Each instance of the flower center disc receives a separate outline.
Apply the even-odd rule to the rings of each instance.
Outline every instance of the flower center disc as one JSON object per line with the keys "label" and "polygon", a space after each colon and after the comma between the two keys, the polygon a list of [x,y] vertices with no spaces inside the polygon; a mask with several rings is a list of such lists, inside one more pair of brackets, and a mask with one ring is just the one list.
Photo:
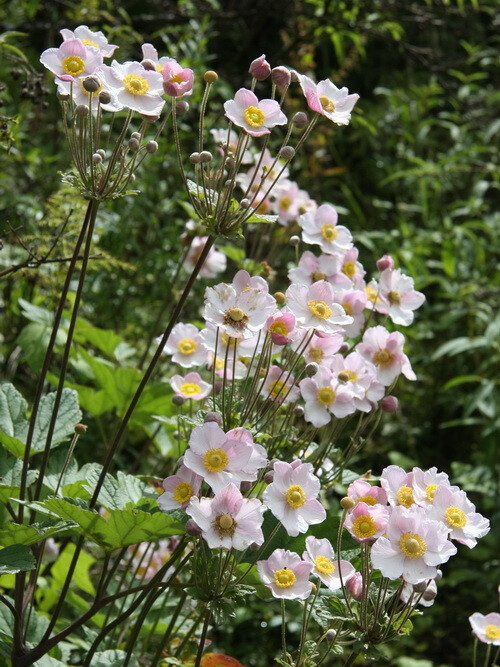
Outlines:
{"label": "flower center disc", "polygon": [[143,95],[147,93],[149,89],[149,84],[145,78],[137,74],[129,74],[124,77],[122,81],[123,85],[128,92],[134,95]]}
{"label": "flower center disc", "polygon": [[377,526],[373,518],[367,515],[362,515],[355,519],[353,523],[353,531],[358,538],[368,538],[373,536],[377,531]]}
{"label": "flower center disc", "polygon": [[309,348],[309,355],[312,360],[318,363],[322,361],[324,356],[324,352],[322,348],[318,346],[314,347]]}
{"label": "flower center disc", "polygon": [[282,321],[276,321],[270,325],[269,330],[273,333],[277,333],[275,334],[286,336],[288,333],[288,329],[286,324]]}
{"label": "flower center disc", "polygon": [[78,76],[84,72],[85,68],[85,63],[81,57],[75,56],[69,56],[62,61],[62,66],[65,73],[74,76]]}
{"label": "flower center disc", "polygon": [[306,495],[301,486],[299,485],[291,485],[288,489],[286,493],[286,500],[289,505],[290,506],[295,509],[300,507],[304,505],[306,501]]}
{"label": "flower center disc", "polygon": [[245,316],[245,315],[244,311],[240,308],[236,307],[233,307],[227,311],[227,316],[231,319],[236,322],[240,322]]}
{"label": "flower center disc", "polygon": [[397,500],[399,504],[407,508],[408,508],[414,503],[413,490],[407,486],[403,486],[398,489],[397,494]]}
{"label": "flower center disc", "polygon": [[335,392],[330,386],[326,386],[319,389],[317,393],[317,397],[319,402],[324,405],[329,405],[335,401]]}
{"label": "flower center disc", "polygon": [[180,353],[184,355],[188,355],[193,354],[196,350],[199,344],[195,340],[186,338],[181,340],[177,343],[177,347]]}
{"label": "flower center disc", "polygon": [[401,303],[401,293],[398,291],[390,291],[388,295],[389,302],[393,305],[400,305]]}
{"label": "flower center disc", "polygon": [[316,282],[322,280],[326,280],[327,276],[323,273],[318,271],[313,273],[311,277],[313,282]]}
{"label": "flower center disc", "polygon": [[287,588],[293,585],[296,581],[296,577],[293,571],[287,568],[284,568],[279,570],[274,573],[274,581],[277,586],[281,588]]}
{"label": "flower center disc", "polygon": [[326,241],[334,241],[338,234],[338,231],[333,224],[323,224],[320,228],[321,234]]}
{"label": "flower center disc", "polygon": [[319,555],[321,556],[316,557],[315,562],[315,566],[319,573],[327,575],[332,574],[335,570],[335,566],[333,562],[327,557]]}
{"label": "flower center disc", "polygon": [[308,307],[311,313],[315,316],[321,319],[327,319],[332,315],[332,311],[330,307],[323,301],[310,300],[308,303]]}
{"label": "flower center disc", "polygon": [[328,112],[334,112],[335,110],[335,105],[333,101],[329,98],[325,96],[320,96],[319,99],[321,105],[324,110]]}
{"label": "flower center disc", "polygon": [[192,486],[187,482],[180,482],[175,488],[173,495],[174,500],[182,504],[183,503],[189,500],[192,494]]}
{"label": "flower center disc", "polygon": [[426,552],[427,548],[426,542],[422,537],[415,533],[407,532],[402,535],[399,541],[399,546],[402,553],[407,557],[411,559],[420,558]]}
{"label": "flower center disc", "polygon": [[373,506],[377,504],[377,499],[373,496],[363,496],[359,498],[358,499],[357,501],[358,503],[362,502],[370,506]]}
{"label": "flower center disc", "polygon": [[342,268],[342,272],[351,279],[355,274],[356,272],[356,267],[355,262],[351,261],[346,261],[348,262],[345,262]]}
{"label": "flower center disc", "polygon": [[211,472],[219,472],[225,469],[229,461],[227,453],[223,450],[219,448],[212,448],[205,453],[203,460],[205,467]]}
{"label": "flower center disc", "polygon": [[185,383],[180,386],[180,390],[182,394],[191,395],[201,393],[201,388],[198,384],[194,383]]}
{"label": "flower center disc", "polygon": [[271,384],[270,390],[270,394],[274,399],[281,398],[285,398],[286,389],[286,385],[285,381],[278,380]]}
{"label": "flower center disc", "polygon": [[450,527],[455,528],[461,528],[465,526],[467,522],[467,518],[464,512],[458,508],[453,506],[451,506],[446,510],[445,515],[446,521]]}
{"label": "flower center disc", "polygon": [[438,486],[437,484],[428,484],[426,488],[426,496],[428,501],[432,503],[434,499],[435,492]]}
{"label": "flower center disc", "polygon": [[245,109],[243,116],[246,123],[252,127],[261,127],[265,120],[266,116],[262,110],[254,106],[250,106]]}
{"label": "flower center disc", "polygon": [[485,634],[488,640],[496,640],[500,639],[500,627],[493,624],[485,626]]}
{"label": "flower center disc", "polygon": [[178,74],[174,74],[169,80],[170,83],[177,83],[179,84],[184,82],[184,79],[183,79],[181,74],[179,72]]}
{"label": "flower center disc", "polygon": [[376,365],[383,366],[387,366],[391,364],[394,360],[394,356],[389,350],[385,349],[381,349],[377,351],[373,357],[373,360]]}
{"label": "flower center disc", "polygon": [[281,198],[280,203],[280,208],[286,211],[290,208],[292,201],[289,196],[285,196]]}

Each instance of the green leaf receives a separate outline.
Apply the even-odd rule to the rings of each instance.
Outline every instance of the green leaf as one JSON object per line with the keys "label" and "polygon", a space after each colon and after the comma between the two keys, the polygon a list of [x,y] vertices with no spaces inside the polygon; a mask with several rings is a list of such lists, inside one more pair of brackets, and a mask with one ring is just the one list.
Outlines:
{"label": "green leaf", "polygon": [[254,213],[248,218],[244,220],[244,223],[266,223],[270,224],[275,223],[278,219],[279,215],[263,215]]}
{"label": "green leaf", "polygon": [[39,323],[33,322],[24,327],[15,341],[22,349],[26,358],[28,365],[37,373],[41,370],[43,363],[50,336],[50,327]]}
{"label": "green leaf", "polygon": [[[55,427],[50,446],[54,447],[73,435],[75,425],[81,421],[82,417],[82,413],[79,407],[77,393],[73,389],[64,388],[62,394]],[[56,393],[54,392],[42,397],[39,408],[35,425],[32,444],[32,449],[36,451],[41,451],[44,449],[51,417],[55,400]]]}
{"label": "green leaf", "polygon": [[13,574],[22,571],[26,571],[34,569],[35,565],[35,560],[29,548],[23,545],[12,545],[0,550],[0,574]]}
{"label": "green leaf", "polygon": [[[100,652],[96,652],[92,659],[92,667],[123,667],[125,660],[127,654],[123,651],[119,650],[107,650]],[[128,663],[129,667],[140,667],[135,656],[132,656]]]}
{"label": "green leaf", "polygon": [[105,354],[109,356],[113,356],[115,350],[118,345],[123,342],[123,339],[111,330],[100,329],[94,326],[82,318],[78,318],[74,339],[78,342],[83,343],[88,342]]}
{"label": "green leaf", "polygon": [[4,546],[8,546],[16,544],[30,545],[36,543],[53,535],[69,529],[77,525],[73,522],[69,521],[59,521],[56,523],[50,522],[30,524],[32,525],[17,524],[10,522],[5,523],[0,530],[0,545]]}
{"label": "green leaf", "polygon": [[6,435],[15,437],[21,440],[25,438],[27,430],[27,422],[26,418],[27,402],[23,397],[11,383],[4,383],[0,385],[0,428]]}
{"label": "green leaf", "polygon": [[245,253],[244,249],[231,246],[218,246],[218,249],[221,251],[229,258],[239,265],[244,261],[245,257]]}

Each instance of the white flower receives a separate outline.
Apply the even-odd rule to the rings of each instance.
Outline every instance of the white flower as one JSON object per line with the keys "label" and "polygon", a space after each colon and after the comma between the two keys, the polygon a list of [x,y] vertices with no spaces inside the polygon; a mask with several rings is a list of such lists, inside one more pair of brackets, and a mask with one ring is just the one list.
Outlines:
{"label": "white flower", "polygon": [[301,87],[310,108],[320,114],[325,116],[338,125],[345,125],[349,124],[352,109],[359,98],[358,94],[349,94],[347,87],[338,88],[328,79],[322,80],[317,84],[310,78],[302,74],[296,73]]}
{"label": "white flower", "polygon": [[320,427],[330,422],[332,415],[340,419],[356,411],[353,391],[335,378],[331,370],[321,366],[317,372],[312,378],[304,378],[299,384],[301,394],[305,402],[304,411],[304,419],[315,426]]}
{"label": "white flower", "polygon": [[229,336],[242,337],[248,338],[258,331],[263,328],[268,317],[276,308],[276,301],[271,295],[259,289],[251,287],[238,293],[232,285],[222,283],[213,287],[207,287],[205,293],[205,307],[204,316],[206,320],[221,327]]}
{"label": "white flower", "polygon": [[321,280],[308,287],[304,285],[291,285],[286,292],[287,305],[292,313],[296,316],[298,324],[305,329],[315,329],[322,332],[331,334],[342,331],[343,326],[353,323],[353,318],[345,314],[343,307],[335,301],[334,289],[328,282]]}
{"label": "white flower", "polygon": [[312,584],[309,580],[309,576],[313,567],[311,563],[302,560],[298,554],[282,549],[276,549],[271,555],[268,560],[257,561],[257,566],[260,578],[271,591],[274,597],[288,599],[300,599],[304,600],[308,598],[312,591]]}
{"label": "white flower", "polygon": [[165,102],[162,97],[163,91],[163,80],[162,75],[155,71],[145,69],[140,63],[129,61],[121,64],[113,59],[111,67],[103,66],[101,70],[105,82],[114,92],[119,102],[127,108],[149,116],[156,116],[160,114]]}
{"label": "white flower", "polygon": [[408,326],[413,322],[414,316],[413,311],[419,308],[425,300],[424,294],[414,290],[414,283],[412,278],[401,273],[399,269],[395,270],[388,268],[381,272],[379,283],[379,295],[382,304],[382,308],[378,308],[379,312],[388,313],[394,323],[399,325]]}
{"label": "white flower", "polygon": [[326,538],[318,539],[309,535],[306,539],[306,551],[301,555],[304,560],[313,564],[312,574],[315,575],[332,591],[341,588],[341,577],[344,584],[355,574],[355,569],[352,564],[344,560],[337,560],[331,543]]}
{"label": "white flower", "polygon": [[259,100],[253,92],[247,89],[241,88],[235,95],[234,99],[224,102],[225,115],[236,125],[242,128],[250,135],[256,137],[269,134],[271,129],[277,125],[282,125],[287,123],[287,119],[285,115],[282,111],[278,102],[270,99]]}
{"label": "white flower", "polygon": [[[203,344],[199,330],[192,324],[177,323],[174,327],[163,348],[162,352],[173,356],[171,360],[185,368],[202,365],[206,363],[208,359],[208,350]],[[159,337],[155,342],[159,342]]]}
{"label": "white flower", "polygon": [[353,247],[353,240],[350,232],[345,226],[337,225],[338,215],[334,207],[328,204],[323,204],[314,211],[306,212],[297,219],[303,231],[302,236],[304,242],[312,244],[319,244],[323,253],[345,253]]}
{"label": "white flower", "polygon": [[489,532],[490,528],[489,520],[475,511],[475,506],[467,497],[465,492],[456,487],[441,485],[436,489],[432,506],[428,510],[429,517],[443,522],[449,533],[449,538],[473,548],[477,543],[477,538],[481,538]]}
{"label": "white flower", "polygon": [[111,57],[116,49],[120,47],[116,45],[109,44],[107,39],[102,31],[92,31],[85,25],[78,26],[74,31],[63,29],[60,32],[66,42],[67,40],[78,39],[87,47],[94,47],[102,57]]}

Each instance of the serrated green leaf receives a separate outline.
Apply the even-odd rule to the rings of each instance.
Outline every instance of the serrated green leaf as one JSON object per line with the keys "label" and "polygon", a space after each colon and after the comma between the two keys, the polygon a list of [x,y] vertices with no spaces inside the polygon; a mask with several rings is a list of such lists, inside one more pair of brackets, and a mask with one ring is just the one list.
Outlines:
{"label": "serrated green leaf", "polygon": [[59,521],[56,523],[50,522],[27,525],[10,522],[6,522],[0,530],[0,545],[4,546],[8,546],[16,544],[30,545],[36,543],[53,535],[69,529],[77,525],[71,521]]}
{"label": "serrated green leaf", "polygon": [[26,437],[27,427],[26,413],[27,409],[27,403],[24,398],[11,383],[2,383],[0,386],[0,430],[4,432],[7,436],[12,436],[22,441]]}
{"label": "serrated green leaf", "polygon": [[[124,651],[118,650],[105,650],[107,651],[96,652],[92,659],[92,667],[123,667],[127,655]],[[132,655],[128,663],[129,667],[139,667],[136,657]]]}
{"label": "serrated green leaf", "polygon": [[[62,392],[56,423],[51,442],[51,448],[56,446],[74,434],[74,426],[82,420],[82,413],[79,407],[77,393],[73,389],[64,388]],[[55,392],[42,396],[38,412],[33,435],[32,449],[36,451],[41,451],[44,449],[51,417],[55,400]]]}
{"label": "serrated green leaf", "polygon": [[[0,457],[0,502],[5,502],[10,498],[15,498],[19,497],[19,489],[22,471],[22,463],[19,459],[12,455],[4,452]],[[27,487],[34,483],[38,476],[38,471],[33,470],[28,472],[27,479]]]}
{"label": "serrated green leaf", "polygon": [[35,565],[35,560],[30,550],[27,546],[16,544],[0,549],[0,574],[13,574],[22,571],[26,571],[34,569]]}

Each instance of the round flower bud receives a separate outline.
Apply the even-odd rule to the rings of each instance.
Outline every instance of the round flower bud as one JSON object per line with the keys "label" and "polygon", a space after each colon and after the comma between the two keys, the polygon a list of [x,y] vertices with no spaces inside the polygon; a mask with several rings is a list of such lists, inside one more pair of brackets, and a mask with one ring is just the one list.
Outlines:
{"label": "round flower bud", "polygon": [[147,152],[151,154],[155,153],[158,149],[158,144],[155,140],[151,140],[147,142],[146,147]]}
{"label": "round flower bud", "polygon": [[203,77],[205,82],[211,84],[217,82],[218,78],[218,74],[214,71],[209,70],[204,73]]}
{"label": "round flower bud", "polygon": [[422,596],[423,600],[430,602],[436,598],[437,594],[437,590],[434,585],[429,585],[424,592]]}
{"label": "round flower bud", "polygon": [[355,500],[349,496],[345,496],[340,500],[340,504],[343,509],[346,510],[352,509],[356,504]]}
{"label": "round flower bud", "polygon": [[337,637],[337,633],[334,629],[330,629],[326,632],[325,637],[325,639],[329,642],[333,642],[336,638]]}
{"label": "round flower bud", "polygon": [[243,493],[250,490],[252,487],[252,483],[249,481],[242,481],[240,484],[240,491]]}
{"label": "round flower bud", "polygon": [[75,109],[75,113],[77,116],[84,117],[88,115],[89,110],[87,106],[83,105],[77,105]]}
{"label": "round flower bud", "polygon": [[94,165],[96,165],[102,163],[102,158],[100,154],[96,152],[92,156],[92,161]]}
{"label": "round flower bud", "polygon": [[340,382],[344,383],[344,384],[349,381],[349,373],[346,371],[342,371],[338,374],[337,378]]}
{"label": "round flower bud", "polygon": [[175,440],[180,440],[181,438],[181,433],[179,431],[175,430],[172,435]]}
{"label": "round flower bud", "polygon": [[437,584],[442,579],[443,575],[443,573],[441,569],[437,569],[437,573],[435,578],[434,579]]}
{"label": "round flower bud", "polygon": [[210,422],[214,422],[220,426],[222,425],[222,418],[220,414],[216,412],[207,412],[207,413],[204,418],[204,422],[206,423]]}
{"label": "round flower bud", "polygon": [[194,152],[190,155],[189,159],[191,163],[196,164],[200,163],[200,153],[196,152]]}
{"label": "round flower bud", "polygon": [[308,117],[306,113],[304,112],[298,112],[293,116],[292,120],[292,124],[296,127],[300,129],[302,129],[307,125],[308,121]]}
{"label": "round flower bud", "polygon": [[347,343],[343,343],[339,349],[339,353],[342,354],[346,354],[349,350],[349,346]]}
{"label": "round flower bud", "polygon": [[153,115],[141,114],[141,117],[145,122],[152,123],[156,122],[160,117],[159,115]]}
{"label": "round flower bud", "polygon": [[106,155],[105,150],[103,149],[99,149],[95,152],[100,155],[103,160],[105,159]]}
{"label": "round flower bud", "polygon": [[75,425],[74,430],[76,434],[82,435],[86,433],[88,426],[82,423],[79,423]]}
{"label": "round flower bud", "polygon": [[177,406],[182,406],[185,400],[183,397],[177,394],[175,394],[172,398],[172,403]]}
{"label": "round flower bud", "polygon": [[427,582],[424,580],[413,585],[413,590],[418,593],[423,593],[427,588]]}
{"label": "round flower bud", "polygon": [[317,363],[315,362],[309,362],[305,367],[305,372],[307,377],[312,377],[318,373],[319,367]]}
{"label": "round flower bud", "polygon": [[289,85],[291,81],[291,73],[285,66],[279,66],[272,69],[271,73],[271,77],[274,84],[281,87],[285,87]]}
{"label": "round flower bud", "polygon": [[296,235],[294,235],[290,238],[289,242],[292,247],[298,247],[298,246],[300,243],[300,237]]}
{"label": "round flower bud", "polygon": [[304,413],[304,409],[302,406],[298,405],[293,409],[293,411],[294,415],[298,417],[303,417]]}
{"label": "round flower bud", "polygon": [[279,152],[279,156],[284,159],[288,161],[292,159],[293,158],[295,154],[295,150],[292,146],[286,145],[287,146],[283,146]]}
{"label": "round flower bud", "polygon": [[233,169],[236,163],[233,157],[227,157],[225,161],[225,167],[228,169]]}
{"label": "round flower bud", "polygon": [[223,387],[223,382],[221,381],[216,381],[213,385],[213,392],[216,396],[219,394]]}
{"label": "round flower bud", "polygon": [[141,64],[144,68],[145,69],[149,71],[156,71],[156,65],[154,61],[150,59],[144,59],[141,63]]}
{"label": "round flower bud", "polygon": [[128,147],[133,151],[137,151],[139,149],[140,145],[139,141],[135,138],[131,138],[128,143]]}
{"label": "round flower bud", "polygon": [[297,83],[299,80],[297,72],[295,70],[291,70],[291,80],[293,83]]}
{"label": "round flower bud", "polygon": [[57,95],[58,99],[62,101],[66,101],[70,99],[70,95],[68,93],[58,92]]}
{"label": "round flower bud", "polygon": [[200,160],[200,162],[205,163],[206,163],[210,162],[213,158],[212,154],[208,151],[203,151],[199,154]]}
{"label": "round flower bud", "polygon": [[250,206],[250,200],[246,198],[245,198],[240,201],[240,207],[243,209],[248,209]]}
{"label": "round flower bud", "polygon": [[270,75],[271,71],[271,65],[267,62],[265,53],[258,58],[252,61],[249,68],[249,72],[256,80],[263,81]]}
{"label": "round flower bud", "polygon": [[132,132],[131,137],[133,139],[135,139],[139,141],[141,140],[141,134],[138,132]]}
{"label": "round flower bud", "polygon": [[136,178],[135,174],[131,174],[129,178],[130,183],[134,183],[136,179]]}
{"label": "round flower bud", "polygon": [[102,104],[109,104],[111,100],[111,96],[109,92],[103,90],[99,95],[99,102]]}
{"label": "round flower bud", "polygon": [[274,297],[279,305],[284,305],[286,302],[286,297],[284,293],[282,292],[275,292],[274,295]]}
{"label": "round flower bud", "polygon": [[383,397],[380,403],[382,410],[389,413],[394,413],[398,410],[398,406],[399,402],[396,396],[389,395],[384,397]]}
{"label": "round flower bud", "polygon": [[250,544],[249,549],[254,552],[259,550],[260,549],[260,545],[256,544],[258,543],[252,542],[254,543]]}
{"label": "round flower bud", "polygon": [[266,484],[270,484],[273,483],[274,479],[274,472],[272,471],[268,471],[264,476],[264,481]]}
{"label": "round flower bud", "polygon": [[94,93],[98,91],[101,86],[101,84],[98,78],[94,76],[88,76],[83,79],[82,86],[84,90],[90,93]]}
{"label": "round flower bud", "polygon": [[175,109],[177,114],[180,115],[187,113],[189,109],[189,105],[187,101],[183,100],[177,100],[175,104]]}
{"label": "round flower bud", "polygon": [[200,527],[196,523],[193,519],[190,519],[186,522],[185,527],[186,533],[191,536],[196,537],[201,535],[202,531]]}
{"label": "round flower bud", "polygon": [[349,578],[345,584],[345,586],[355,600],[359,601],[362,598],[363,582],[362,576],[360,572],[356,572],[353,576]]}
{"label": "round flower bud", "polygon": [[394,262],[393,258],[389,255],[383,255],[376,263],[377,267],[379,271],[383,271],[386,269],[394,269]]}

